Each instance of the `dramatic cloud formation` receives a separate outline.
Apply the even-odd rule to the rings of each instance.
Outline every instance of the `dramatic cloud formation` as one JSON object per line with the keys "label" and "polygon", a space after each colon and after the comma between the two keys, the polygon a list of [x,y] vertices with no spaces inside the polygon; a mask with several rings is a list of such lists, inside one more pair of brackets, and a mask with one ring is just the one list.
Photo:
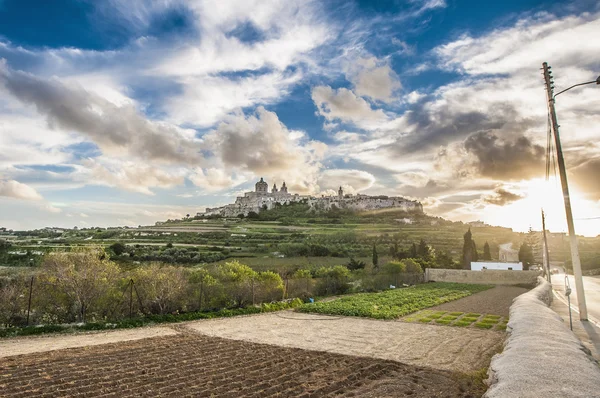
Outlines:
{"label": "dramatic cloud formation", "polygon": [[35,105],[38,111],[47,116],[49,128],[57,127],[66,130],[73,130],[89,138],[109,154],[120,155],[133,155],[144,159],[190,163],[198,161],[201,157],[194,149],[198,147],[190,137],[186,137],[175,128],[156,122],[152,122],[143,117],[132,105],[118,106],[79,87],[70,87],[56,79],[44,79],[18,71],[11,71],[4,67],[0,69],[0,81],[7,91],[23,102]]}
{"label": "dramatic cloud formation", "polygon": [[[148,223],[230,202],[235,195],[251,189],[260,176],[280,186],[283,180],[294,193],[336,194],[340,184],[346,193],[401,195],[421,200],[431,213],[462,221],[479,220],[527,229],[511,213],[536,214],[546,195],[538,195],[543,181],[547,118],[546,100],[539,71],[542,61],[550,61],[555,72],[557,90],[596,78],[600,65],[600,41],[589,39],[600,35],[600,7],[576,2],[566,6],[554,1],[549,12],[537,12],[534,5],[500,4],[493,13],[477,13],[486,23],[468,25],[470,7],[438,0],[376,3],[260,0],[214,2],[210,0],[113,0],[90,3],[86,21],[67,21],[75,33],[79,22],[82,36],[72,35],[63,43],[40,26],[36,41],[8,27],[0,40],[0,148],[0,166],[3,209],[0,223],[16,227],[43,225],[86,222],[90,225]],[[564,151],[574,194],[576,208],[600,215],[599,163],[597,112],[600,102],[596,85],[577,88],[556,99]]]}
{"label": "dramatic cloud formation", "polygon": [[481,176],[497,179],[505,180],[526,179],[542,175],[544,164],[545,148],[539,145],[534,144],[526,137],[522,136],[509,141],[499,139],[495,134],[482,132],[469,136],[464,143],[464,148],[468,154],[474,155],[476,160],[474,166]]}
{"label": "dramatic cloud formation", "polygon": [[582,191],[591,199],[595,201],[600,201],[600,157],[598,157],[584,162],[584,163],[571,170],[573,181],[578,188]]}
{"label": "dramatic cloud formation", "polygon": [[496,188],[493,193],[494,194],[483,196],[482,199],[485,203],[488,203],[493,205],[502,206],[516,201],[524,198],[524,196],[508,191],[503,188]]}
{"label": "dramatic cloud formation", "polygon": [[207,144],[225,167],[232,169],[281,180],[285,180],[290,188],[294,188],[302,192],[314,192],[316,188],[316,182],[317,174],[320,168],[320,161],[324,156],[327,146],[320,142],[307,140],[303,132],[288,130],[279,120],[275,113],[268,111],[259,106],[254,114],[246,116],[240,113],[229,116],[217,128],[205,137]]}

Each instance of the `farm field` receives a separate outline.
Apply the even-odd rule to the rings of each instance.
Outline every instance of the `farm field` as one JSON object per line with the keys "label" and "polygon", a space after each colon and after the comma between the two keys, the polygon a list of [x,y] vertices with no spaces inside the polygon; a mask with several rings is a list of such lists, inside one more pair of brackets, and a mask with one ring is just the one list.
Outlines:
{"label": "farm field", "polygon": [[486,285],[458,284],[454,283],[430,283],[407,288],[389,290],[379,293],[363,293],[342,297],[336,300],[306,304],[298,308],[299,312],[349,316],[367,317],[378,319],[395,319],[422,309],[462,298],[491,288],[494,286]]}
{"label": "farm field", "polygon": [[0,397],[22,397],[41,396],[64,397],[81,396],[94,397],[147,396],[180,397],[221,397],[319,396],[370,397],[395,396],[430,397],[474,397],[483,394],[482,385],[459,373],[403,364],[391,361],[290,348],[210,337],[191,333],[183,333],[175,336],[159,337],[131,342],[109,344],[12,357],[0,359]]}
{"label": "farm field", "polygon": [[491,356],[500,349],[504,338],[504,332],[474,328],[463,328],[363,318],[330,316],[283,311],[284,312],[255,315],[245,317],[196,321],[184,324],[183,327],[209,336],[311,350],[363,357],[368,357],[395,361],[416,366],[425,366],[441,370],[465,372],[473,372],[487,367]]}

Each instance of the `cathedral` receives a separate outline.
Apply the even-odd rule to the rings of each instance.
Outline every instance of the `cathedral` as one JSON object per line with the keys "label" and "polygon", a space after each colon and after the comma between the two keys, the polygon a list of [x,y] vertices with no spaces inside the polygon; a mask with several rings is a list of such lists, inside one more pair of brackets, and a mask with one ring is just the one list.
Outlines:
{"label": "cathedral", "polygon": [[391,208],[397,208],[409,212],[424,212],[421,203],[400,197],[374,196],[359,194],[355,195],[345,194],[340,185],[337,196],[325,196],[317,197],[309,195],[290,194],[284,181],[280,188],[274,183],[269,193],[269,184],[261,177],[255,185],[255,191],[247,192],[242,196],[236,198],[235,203],[216,208],[206,208],[205,212],[197,214],[207,216],[216,215],[224,217],[236,217],[242,215],[246,216],[251,212],[259,212],[265,209],[271,209],[277,204],[281,205],[304,201],[311,211],[325,211],[335,208],[362,211]]}

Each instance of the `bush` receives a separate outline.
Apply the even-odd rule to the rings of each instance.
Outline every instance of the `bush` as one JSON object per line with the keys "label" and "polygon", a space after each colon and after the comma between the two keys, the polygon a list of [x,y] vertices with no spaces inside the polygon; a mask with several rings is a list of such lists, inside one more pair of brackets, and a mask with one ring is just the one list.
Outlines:
{"label": "bush", "polygon": [[349,281],[350,271],[345,266],[340,265],[329,268],[322,267],[317,270],[316,275],[318,279],[316,290],[317,295],[328,295],[343,294],[349,291],[350,287]]}

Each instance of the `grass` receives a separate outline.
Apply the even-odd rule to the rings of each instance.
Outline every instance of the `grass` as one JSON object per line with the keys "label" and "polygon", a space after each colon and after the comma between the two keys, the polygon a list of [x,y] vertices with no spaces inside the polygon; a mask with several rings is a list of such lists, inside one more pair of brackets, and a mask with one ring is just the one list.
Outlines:
{"label": "grass", "polygon": [[[452,283],[429,283],[408,288],[388,290],[380,293],[364,293],[342,297],[334,301],[306,304],[298,308],[299,312],[365,317],[380,319],[394,319],[427,308],[447,302],[459,299],[493,287],[489,285],[460,284]],[[424,318],[437,319],[442,318],[444,311],[437,313],[430,313]]]}

